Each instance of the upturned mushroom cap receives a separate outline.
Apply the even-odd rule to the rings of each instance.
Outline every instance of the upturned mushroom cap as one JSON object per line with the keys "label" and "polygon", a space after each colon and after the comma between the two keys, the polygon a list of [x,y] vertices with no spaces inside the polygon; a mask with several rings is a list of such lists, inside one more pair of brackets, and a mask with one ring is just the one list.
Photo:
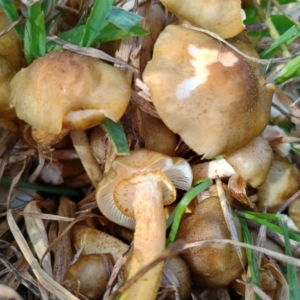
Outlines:
{"label": "upturned mushroom cap", "polygon": [[236,36],[245,29],[243,22],[245,18],[245,14],[241,7],[241,0],[225,0],[227,1],[219,0],[193,1],[171,0],[163,0],[161,1],[167,9],[183,20],[197,26],[214,32],[226,39]]}
{"label": "upturned mushroom cap", "polygon": [[177,26],[169,25],[161,34],[155,44],[153,58],[148,64],[143,75],[144,82],[150,88],[151,98],[158,113],[164,122],[173,132],[178,133],[187,145],[199,154],[204,154],[204,158],[212,158],[218,155],[230,152],[243,146],[261,133],[269,121],[272,94],[274,89],[273,85],[261,85],[250,63],[230,48],[209,36],[205,34]]}
{"label": "upturned mushroom cap", "polygon": [[107,118],[117,121],[121,118],[125,111],[130,99],[131,91],[130,84],[122,73],[113,67],[106,64],[99,60],[69,52],[51,52],[33,62],[29,67],[18,72],[11,82],[11,103],[15,108],[18,117],[34,127],[49,133],[58,134],[64,129],[69,129],[84,130],[99,124]]}
{"label": "upturned mushroom cap", "polygon": [[[125,193],[130,194],[130,186],[134,185],[136,180],[133,176],[146,174],[149,172],[156,172],[163,173],[173,184],[175,188],[186,190],[190,188],[192,180],[192,173],[189,165],[183,158],[172,158],[160,153],[147,150],[148,149],[139,149],[131,152],[129,156],[118,157],[114,161],[110,170],[97,187],[96,194],[96,201],[101,212],[109,219],[118,224],[131,229],[135,228],[135,221],[131,210],[131,206],[126,200],[126,205],[121,203],[120,196]],[[165,191],[171,195],[172,188],[169,187],[168,183],[165,183]],[[115,196],[117,199],[117,206],[114,200]],[[123,213],[118,209],[123,207]],[[127,200],[129,198],[125,195],[124,199]],[[165,196],[166,199],[173,198]],[[124,192],[126,188],[128,191]]]}

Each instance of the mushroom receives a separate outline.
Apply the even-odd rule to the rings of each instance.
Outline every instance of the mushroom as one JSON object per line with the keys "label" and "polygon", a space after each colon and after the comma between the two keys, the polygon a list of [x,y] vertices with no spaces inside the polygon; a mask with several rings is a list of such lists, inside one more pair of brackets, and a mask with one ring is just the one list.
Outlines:
{"label": "mushroom", "polygon": [[[166,223],[164,213],[164,205],[171,204],[176,198],[176,192],[175,188],[186,190],[190,188],[192,180],[192,173],[189,165],[183,158],[171,158],[163,154],[145,149],[139,149],[131,152],[129,156],[119,157],[113,161],[111,169],[101,181],[98,186],[96,192],[96,201],[101,212],[109,219],[118,224],[128,228],[135,228],[134,239],[134,247],[129,276],[130,279],[136,272],[156,258],[165,248]],[[161,279],[163,267],[163,263],[161,263],[150,270],[128,289],[122,295],[121,299],[155,299]]]}
{"label": "mushroom", "polygon": [[[33,132],[45,132],[51,135],[63,137],[69,131],[75,147],[92,182],[96,186],[102,175],[96,160],[91,152],[86,135],[83,131],[99,124],[108,118],[116,122],[122,117],[130,100],[131,90],[130,84],[122,73],[113,67],[106,64],[99,60],[69,52],[52,52],[36,60],[28,67],[18,72],[11,82],[11,103],[15,108],[18,117],[33,126]],[[46,134],[46,140],[38,142],[45,144],[49,144]]]}
{"label": "mushroom", "polygon": [[220,0],[192,1],[170,0],[161,0],[165,7],[181,19],[199,27],[209,30],[216,33],[226,39],[233,37],[242,32],[245,28],[243,21],[247,17],[241,7],[241,0],[228,0],[224,1]]}
{"label": "mushroom", "polygon": [[221,154],[231,152],[245,145],[261,133],[268,123],[270,115],[271,100],[274,88],[272,84],[264,85],[257,76],[257,70],[243,57],[219,41],[203,33],[173,25],[169,25],[161,34],[155,44],[153,58],[148,64],[143,75],[144,82],[150,89],[152,101],[164,123],[174,132],[179,134],[186,144],[198,154],[204,154],[204,158],[213,158]]}
{"label": "mushroom", "polygon": [[177,256],[173,256],[167,260],[165,264],[164,270],[167,274],[167,270],[170,270],[176,278],[178,282],[178,293],[181,300],[184,300],[189,299],[191,287],[191,283],[190,272],[188,267],[184,260],[181,257]]}
{"label": "mushroom", "polygon": [[259,210],[262,211],[266,208],[267,212],[275,212],[282,205],[293,195],[299,190],[299,186],[300,174],[298,170],[294,165],[290,163],[288,159],[277,156],[273,160],[271,168],[265,181],[258,189],[257,195],[258,197],[257,205]]}
{"label": "mushroom", "polygon": [[[81,254],[85,255],[90,254],[101,254],[110,253],[115,263],[128,249],[128,245],[116,238],[106,233],[96,229],[89,226],[86,223],[80,222],[75,224],[72,230],[71,236],[72,244],[76,250],[81,251]],[[125,264],[125,274],[127,269]]]}
{"label": "mushroom", "polygon": [[73,291],[72,287],[79,291],[80,294],[91,300],[103,299],[102,298],[106,290],[106,289],[110,276],[111,270],[113,265],[112,258],[110,254],[89,254],[80,256],[76,262],[70,266],[65,275],[64,280],[69,282],[64,282],[65,287],[72,292]]}
{"label": "mushroom", "polygon": [[266,139],[260,136],[258,136],[250,142],[243,147],[236,150],[225,155],[224,156],[225,159],[242,178],[253,187],[257,187],[261,185],[265,180],[270,170],[273,158],[273,152],[271,147]]}
{"label": "mushroom", "polygon": [[[192,282],[197,285],[207,287],[224,287],[240,276],[243,270],[243,266],[239,258],[233,245],[223,244],[208,244],[201,246],[192,248],[185,250],[182,254],[190,269]],[[182,221],[177,235],[177,239],[184,239],[188,242],[194,242],[215,239],[230,239],[231,237],[225,221],[219,198],[217,197],[209,197],[199,203],[191,214]],[[241,226],[238,217],[234,214],[234,221],[240,240],[241,238]],[[247,256],[243,255],[243,263],[245,264]]]}
{"label": "mushroom", "polygon": [[171,156],[173,156],[178,142],[178,137],[170,130],[166,126],[160,119],[153,117],[147,113],[141,112],[142,118],[142,131],[141,133],[144,138],[145,144],[145,148]]}

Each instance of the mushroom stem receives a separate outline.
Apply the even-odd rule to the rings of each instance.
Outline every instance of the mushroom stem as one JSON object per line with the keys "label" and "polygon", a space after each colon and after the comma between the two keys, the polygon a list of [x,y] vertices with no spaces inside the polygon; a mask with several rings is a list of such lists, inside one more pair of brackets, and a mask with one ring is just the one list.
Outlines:
{"label": "mushroom stem", "polygon": [[[165,239],[166,227],[163,204],[163,196],[165,188],[169,190],[171,197],[175,197],[175,189],[172,184],[161,171],[155,171],[144,175],[135,175],[131,182],[134,186],[134,191],[130,196],[134,199],[132,204],[136,221],[136,226],[134,236],[134,247],[129,276],[130,279],[138,271],[159,256],[165,248],[166,238]],[[145,274],[136,282],[127,289],[121,296],[121,300],[137,299],[152,300],[156,299],[162,276],[163,267],[163,263],[159,263]]]}
{"label": "mushroom stem", "polygon": [[84,168],[88,175],[95,189],[102,178],[103,175],[100,167],[97,162],[96,158],[93,156],[89,143],[87,136],[85,132],[86,131],[76,130],[72,130],[74,131],[70,131],[70,136],[73,142],[73,144],[84,167]]}

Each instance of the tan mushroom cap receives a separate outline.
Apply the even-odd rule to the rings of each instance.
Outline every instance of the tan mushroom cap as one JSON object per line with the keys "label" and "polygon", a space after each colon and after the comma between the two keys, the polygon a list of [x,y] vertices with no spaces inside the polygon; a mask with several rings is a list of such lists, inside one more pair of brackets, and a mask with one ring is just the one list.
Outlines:
{"label": "tan mushroom cap", "polygon": [[241,7],[241,0],[204,0],[193,1],[171,0],[163,0],[161,1],[167,9],[183,20],[197,26],[214,32],[226,39],[236,36],[245,29],[243,22],[245,18],[245,14]]}
{"label": "tan mushroom cap", "polygon": [[69,52],[51,52],[33,62],[29,67],[18,72],[11,82],[11,103],[15,108],[18,117],[40,130],[55,134],[59,134],[62,129],[68,129],[85,130],[103,122],[107,118],[117,121],[122,117],[130,100],[131,92],[130,84],[122,73],[113,67],[99,60]]}
{"label": "tan mushroom cap", "polygon": [[266,139],[260,136],[258,136],[250,142],[243,147],[242,147],[223,156],[226,160],[234,169],[237,173],[253,187],[257,187],[263,184],[266,179],[272,164],[273,158],[273,152],[271,147]]}
{"label": "tan mushroom cap", "polygon": [[204,158],[212,158],[218,155],[227,153],[245,145],[262,132],[269,120],[272,94],[274,89],[273,85],[261,85],[255,74],[256,72],[246,60],[230,48],[209,36],[205,34],[170,24],[161,34],[156,42],[152,61],[148,63],[143,78],[151,93],[151,98],[160,116],[164,122],[173,132],[178,133],[187,145],[199,154],[204,154]]}
{"label": "tan mushroom cap", "polygon": [[[121,213],[114,201],[114,196],[117,196],[122,193],[121,188],[125,186],[131,178],[133,180],[128,186],[134,184],[135,178],[134,180],[135,175],[145,175],[148,173],[163,173],[173,184],[175,188],[186,190],[190,188],[192,180],[192,173],[189,165],[183,158],[172,158],[160,153],[151,151],[146,149],[138,149],[131,152],[129,156],[118,157],[114,161],[110,170],[97,187],[96,194],[96,199],[99,209],[107,218],[120,225],[132,229],[135,227],[135,221],[129,209],[131,205],[127,203],[125,208],[127,216],[123,213]],[[163,187],[166,191],[166,205],[173,196],[169,197],[173,189],[171,189],[166,182]],[[138,176],[136,177],[140,179],[142,177]],[[127,201],[130,197],[126,197]],[[122,204],[118,204],[119,208]],[[130,194],[130,189],[128,193]]]}

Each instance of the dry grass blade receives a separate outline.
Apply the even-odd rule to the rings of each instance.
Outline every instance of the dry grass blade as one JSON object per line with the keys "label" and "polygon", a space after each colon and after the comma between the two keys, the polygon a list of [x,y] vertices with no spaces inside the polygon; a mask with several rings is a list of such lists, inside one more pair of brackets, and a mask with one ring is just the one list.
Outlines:
{"label": "dry grass blade", "polygon": [[[222,183],[220,179],[218,177],[216,180],[216,184],[219,198],[225,220],[232,239],[234,241],[238,242],[239,240],[238,233],[235,225],[234,222],[233,212]],[[244,265],[243,260],[243,254],[241,248],[235,245],[236,246],[234,246],[242,266]]]}
{"label": "dry grass blade", "polygon": [[118,64],[129,69],[134,72],[136,71],[133,67],[122,61],[114,58],[102,51],[98,49],[86,47],[82,47],[71,44],[64,41],[60,39],[56,36],[49,36],[48,35],[47,40],[51,41],[61,46],[66,50],[80,54],[100,59],[111,62],[117,64]]}
{"label": "dry grass blade", "polygon": [[[238,280],[236,281],[238,282],[249,287],[252,290],[263,300],[273,300],[259,288],[255,285],[250,283],[246,283],[242,281]],[[246,300],[250,299],[246,297],[245,300]]]}
{"label": "dry grass blade", "polygon": [[[91,213],[84,213],[84,214],[77,216],[61,233],[56,239],[51,242],[46,252],[45,252],[43,257],[57,245],[64,237],[70,231],[74,224],[87,218],[93,217],[97,217],[99,216]],[[42,259],[43,261],[43,258]]]}
{"label": "dry grass blade", "polygon": [[17,214],[24,216],[26,216],[38,219],[44,220],[61,221],[66,222],[70,222],[74,221],[74,218],[64,217],[65,216],[60,216],[49,214],[39,213],[24,211],[22,212],[16,211]]}
{"label": "dry grass blade", "polygon": [[7,260],[1,252],[0,255],[0,260],[9,272],[9,274],[8,272],[9,278],[5,277],[2,281],[2,283],[7,285],[11,287],[14,285],[10,284],[10,280],[11,278],[14,283],[17,279],[17,285],[16,287],[15,285],[16,289],[20,282],[21,283],[26,287],[35,295],[40,298],[40,294],[37,287],[37,283],[31,277],[30,280],[18,272],[18,271],[14,265],[13,265],[8,261]]}
{"label": "dry grass blade", "polygon": [[230,300],[231,298],[227,290],[228,289],[220,288],[218,289],[217,290],[217,294],[219,299],[226,300]]}
{"label": "dry grass blade", "polygon": [[3,299],[10,299],[19,300],[23,300],[23,298],[15,291],[9,287],[2,284],[0,284],[0,298]]}
{"label": "dry grass blade", "polygon": [[6,34],[11,30],[18,24],[25,19],[24,18],[23,16],[20,16],[17,20],[13,22],[7,27],[2,31],[0,33],[0,37],[5,35]]}
{"label": "dry grass blade", "polygon": [[[53,277],[58,283],[62,284],[65,275],[70,265],[72,256],[72,248],[70,240],[70,232],[68,231],[63,237],[60,243],[55,246],[54,250],[55,258],[53,270]],[[75,203],[65,197],[61,197],[58,211],[58,215],[69,217],[73,217],[75,214]],[[58,225],[58,236],[62,234],[66,230],[69,225],[64,222],[60,221]]]}
{"label": "dry grass blade", "polygon": [[26,241],[17,225],[13,219],[11,210],[9,209],[7,212],[7,218],[9,226],[14,237],[23,254],[25,258],[31,266],[32,270],[36,277],[39,283],[47,290],[53,294],[57,297],[62,300],[80,300],[73,295],[52,279],[40,266],[37,260],[36,260],[31,252],[29,247]]}
{"label": "dry grass blade", "polygon": [[[35,251],[40,261],[48,247],[48,238],[46,230],[43,221],[40,219],[33,218],[25,215],[25,223],[28,235],[31,241]],[[51,258],[48,253],[42,263],[42,267],[48,275],[52,277],[52,271]],[[33,201],[28,203],[24,210],[25,212],[30,211],[36,213],[42,213],[38,206],[37,201]]]}
{"label": "dry grass blade", "polygon": [[179,25],[185,28],[197,31],[202,32],[210,36],[223,43],[240,55],[254,62],[267,65],[275,63],[283,63],[291,60],[296,57],[300,55],[300,54],[292,55],[289,57],[284,58],[264,59],[259,59],[249,56],[236,48],[229,43],[225,40],[215,33],[208,30],[196,27],[191,25],[185,24],[183,24]]}
{"label": "dry grass blade", "polygon": [[281,254],[277,252],[260,247],[251,245],[244,243],[226,239],[221,240],[214,239],[216,240],[208,240],[199,242],[189,243],[184,246],[182,250],[188,249],[192,247],[198,247],[211,243],[222,244],[226,244],[226,243],[239,246],[242,247],[251,249],[257,251],[261,252],[272,257],[277,260],[288,263],[300,268],[300,259],[299,259]]}
{"label": "dry grass blade", "polygon": [[117,278],[120,273],[122,268],[126,262],[131,256],[133,252],[133,245],[131,244],[128,248],[126,252],[123,253],[119,259],[120,260],[117,260],[112,271],[109,281],[107,285],[106,291],[103,297],[103,300],[107,300],[112,291],[115,284],[117,280]]}
{"label": "dry grass blade", "polygon": [[[46,230],[44,225],[43,220],[25,216],[25,222],[28,235],[31,241],[35,251],[40,261],[48,247],[48,239]],[[51,258],[48,253],[42,263],[42,267],[48,275],[52,277],[52,271]],[[24,211],[31,211],[37,213],[37,214],[41,212],[38,206],[36,201],[31,201],[33,202],[28,203]]]}
{"label": "dry grass blade", "polygon": [[255,208],[255,206],[248,197],[246,191],[247,186],[247,182],[241,177],[237,174],[233,174],[229,179],[228,184],[228,188],[231,195],[231,196],[244,206],[248,208],[253,209]]}
{"label": "dry grass blade", "polygon": [[160,119],[160,117],[157,112],[153,105],[148,101],[146,100],[137,93],[134,91],[132,91],[132,95],[131,99],[139,108],[141,110],[147,113],[152,116],[157,118]]}

